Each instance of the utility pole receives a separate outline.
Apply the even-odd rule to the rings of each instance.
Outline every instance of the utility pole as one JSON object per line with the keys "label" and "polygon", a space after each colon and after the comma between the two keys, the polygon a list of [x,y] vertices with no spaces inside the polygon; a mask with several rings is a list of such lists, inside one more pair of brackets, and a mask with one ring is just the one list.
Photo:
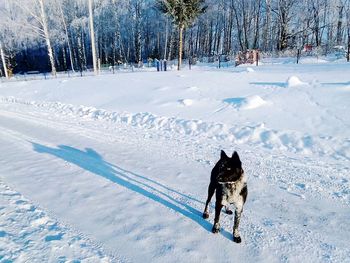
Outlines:
{"label": "utility pole", "polygon": [[89,12],[90,32],[91,40],[92,50],[93,64],[94,74],[96,75],[98,74],[97,65],[97,58],[96,54],[95,39],[94,32],[93,17],[92,4],[92,0],[89,0]]}

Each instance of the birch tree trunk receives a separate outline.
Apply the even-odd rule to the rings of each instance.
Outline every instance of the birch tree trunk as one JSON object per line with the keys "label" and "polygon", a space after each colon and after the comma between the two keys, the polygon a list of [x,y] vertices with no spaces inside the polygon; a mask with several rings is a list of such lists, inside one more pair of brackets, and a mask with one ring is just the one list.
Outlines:
{"label": "birch tree trunk", "polygon": [[164,52],[164,61],[167,57],[167,53],[168,37],[168,23],[169,19],[167,17],[166,20],[166,28],[165,37]]}
{"label": "birch tree trunk", "polygon": [[2,62],[5,75],[5,76],[8,80],[9,77],[7,68],[6,63],[5,57],[1,41],[0,43],[0,50]]}
{"label": "birch tree trunk", "polygon": [[141,45],[142,43],[141,20],[141,2],[139,1],[138,0],[135,4],[134,8],[135,8],[135,32],[134,40],[135,50],[135,61],[138,65],[139,68],[141,66],[142,58],[142,49]]}
{"label": "birch tree trunk", "polygon": [[97,65],[97,59],[96,50],[95,41],[94,28],[93,19],[92,4],[92,0],[89,0],[89,15],[90,33],[92,49],[93,64],[94,74],[96,75],[98,74]]}
{"label": "birch tree trunk", "polygon": [[68,49],[70,58],[71,68],[73,72],[75,71],[74,68],[74,64],[73,59],[72,50],[69,39],[67,24],[65,20],[61,4],[60,2],[59,6],[62,20],[64,27],[66,37],[67,41]]}
{"label": "birch tree trunk", "polygon": [[264,51],[270,51],[270,49],[268,45],[270,44],[270,33],[269,35],[270,26],[271,14],[270,16],[271,10],[271,0],[266,0],[265,3],[266,7],[265,18],[265,22],[263,36],[263,47]]}
{"label": "birch tree trunk", "polygon": [[347,26],[347,62],[350,62],[350,1],[347,2],[346,10]]}
{"label": "birch tree trunk", "polygon": [[347,62],[350,62],[350,24],[347,29],[347,39],[348,37],[347,43],[348,41],[347,46]]}
{"label": "birch tree trunk", "polygon": [[168,57],[168,61],[170,61],[172,57],[173,48],[174,42],[174,34],[175,34],[172,26],[171,28],[170,35],[169,46]]}
{"label": "birch tree trunk", "polygon": [[345,6],[341,5],[339,6],[338,7],[338,16],[337,33],[337,39],[336,41],[337,45],[341,45],[342,39],[342,28],[343,12],[344,7]]}
{"label": "birch tree trunk", "polygon": [[51,66],[51,71],[52,75],[56,76],[56,71],[54,55],[53,53],[49,35],[47,23],[46,15],[44,7],[44,0],[38,0],[40,7],[40,15],[41,17],[44,34],[44,36],[46,43],[48,51],[48,54]]}
{"label": "birch tree trunk", "polygon": [[178,66],[177,70],[180,70],[181,68],[182,61],[182,57],[183,41],[183,31],[184,27],[185,26],[181,25],[179,27],[179,45],[178,62]]}

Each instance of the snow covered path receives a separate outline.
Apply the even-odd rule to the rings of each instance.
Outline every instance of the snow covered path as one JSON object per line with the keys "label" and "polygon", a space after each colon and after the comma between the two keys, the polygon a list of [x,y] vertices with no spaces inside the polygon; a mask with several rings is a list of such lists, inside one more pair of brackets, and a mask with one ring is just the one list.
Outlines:
{"label": "snow covered path", "polygon": [[[249,194],[241,224],[242,244],[238,245],[231,241],[232,216],[222,215],[222,233],[214,236],[210,231],[213,218],[213,208],[208,222],[201,218],[211,168],[218,158],[220,149],[233,151],[233,146],[227,141],[154,129],[150,130],[127,124],[73,115],[67,116],[54,109],[12,102],[3,102],[0,107],[0,160],[1,200],[0,242],[7,243],[5,251],[0,250],[0,259],[11,260],[32,256],[39,262],[49,258],[53,262],[77,259],[89,261],[164,262],[232,262],[240,261],[293,262],[349,262],[350,252],[348,245],[350,229],[350,194],[349,169],[344,161],[325,163],[321,161],[293,155],[281,155],[276,151],[256,149],[243,145],[234,148],[239,152],[249,179]],[[25,242],[20,236],[25,229],[40,253],[23,243],[16,243],[16,238]],[[28,217],[43,221],[38,214],[47,216],[50,223],[41,228],[31,222]],[[14,203],[20,205],[23,199],[30,213],[15,215],[17,207],[10,207]],[[18,216],[22,222],[11,231],[11,221]],[[71,242],[72,253],[66,252],[66,247]],[[15,193],[13,198],[5,194],[9,191]],[[49,225],[55,225],[58,229],[51,230]]]}
{"label": "snow covered path", "polygon": [[1,217],[0,246],[0,257],[2,262],[11,262],[16,259],[19,262],[63,262],[76,259],[86,262],[108,262],[112,261],[119,262],[117,258],[106,257],[102,251],[79,233],[64,226],[49,216],[42,210],[33,204],[19,193],[11,189],[2,182],[0,182],[0,213]]}

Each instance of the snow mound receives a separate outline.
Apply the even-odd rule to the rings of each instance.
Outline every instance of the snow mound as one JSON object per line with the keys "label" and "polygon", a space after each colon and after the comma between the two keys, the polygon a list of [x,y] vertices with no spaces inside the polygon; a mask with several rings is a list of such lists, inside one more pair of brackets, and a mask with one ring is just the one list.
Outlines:
{"label": "snow mound", "polygon": [[179,103],[184,106],[191,106],[193,104],[193,100],[189,99],[183,99],[179,100]]}
{"label": "snow mound", "polygon": [[259,96],[255,95],[256,96],[247,97],[245,101],[245,103],[242,108],[245,109],[254,109],[262,106],[268,103]]}
{"label": "snow mound", "polygon": [[237,109],[241,109],[245,110],[254,109],[262,106],[268,103],[259,96],[255,95],[254,96],[250,96],[245,98],[227,98],[222,101],[230,105]]}
{"label": "snow mound", "polygon": [[247,67],[246,70],[248,72],[255,72],[255,70],[253,68],[249,67]]}
{"label": "snow mound", "polygon": [[350,91],[350,85],[346,85],[348,86],[345,86],[341,89],[345,91]]}
{"label": "snow mound", "polygon": [[306,83],[301,81],[297,76],[292,76],[288,78],[287,81],[287,87],[292,88],[292,87],[296,87],[301,85],[305,85]]}
{"label": "snow mound", "polygon": [[193,91],[197,91],[198,89],[198,87],[196,86],[191,86],[187,88],[188,90]]}
{"label": "snow mound", "polygon": [[[259,145],[265,148],[272,149],[284,150],[295,153],[299,153],[307,155],[313,154],[321,156],[332,156],[333,158],[350,160],[350,141],[344,144],[344,140],[331,137],[327,138],[316,136],[312,136],[295,131],[280,131],[267,128],[264,123],[253,125],[243,126],[239,125],[230,127],[223,123],[211,122],[207,122],[200,120],[195,120],[181,119],[174,117],[157,116],[148,112],[135,113],[121,112],[111,112],[101,109],[97,109],[93,107],[78,106],[56,102],[43,102],[27,101],[11,97],[0,97],[0,101],[11,103],[17,103],[40,108],[56,114],[84,118],[93,119],[134,126],[144,129],[156,130],[167,133],[167,132],[185,135],[196,136],[213,139],[221,141],[228,141],[237,144],[242,144]],[[246,98],[233,98],[225,100],[237,103],[241,103],[243,107],[250,109],[255,108],[267,103],[258,96],[254,96]]]}
{"label": "snow mound", "polygon": [[167,91],[171,88],[167,86],[161,86],[163,87],[159,87],[155,90],[160,91]]}

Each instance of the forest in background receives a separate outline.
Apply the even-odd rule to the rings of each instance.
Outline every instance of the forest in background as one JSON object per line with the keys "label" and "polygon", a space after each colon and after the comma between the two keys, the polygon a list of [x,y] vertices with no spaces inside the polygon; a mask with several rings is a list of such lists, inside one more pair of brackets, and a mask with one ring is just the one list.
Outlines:
{"label": "forest in background", "polygon": [[[200,14],[183,32],[183,58],[195,60],[204,58],[213,59],[220,55],[234,56],[235,52],[251,49],[258,49],[263,52],[277,55],[286,52],[299,50],[308,45],[320,54],[328,54],[336,47],[343,50],[349,60],[350,38],[350,0],[205,0],[205,13]],[[91,30],[89,23],[89,0],[0,0],[0,45],[2,57],[1,76],[4,76],[4,60],[9,70],[15,73],[33,71],[50,72],[53,64],[57,71],[73,70],[78,71],[85,70],[92,67],[92,53]],[[177,58],[179,37],[178,28],[174,25],[172,17],[161,12],[156,5],[156,0],[94,0],[92,4],[93,24],[97,58],[100,66],[107,66],[128,63],[143,64],[150,58],[173,60]],[[182,2],[186,0],[172,0]]]}

